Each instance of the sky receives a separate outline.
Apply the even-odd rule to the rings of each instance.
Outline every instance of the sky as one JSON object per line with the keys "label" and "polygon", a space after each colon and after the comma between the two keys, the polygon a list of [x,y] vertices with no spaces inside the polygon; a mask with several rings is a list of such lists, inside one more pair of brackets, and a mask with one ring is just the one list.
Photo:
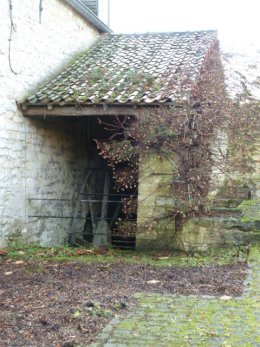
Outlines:
{"label": "sky", "polygon": [[110,26],[114,32],[119,33],[174,31],[200,30],[217,29],[220,41],[224,46],[247,47],[255,47],[260,48],[260,0],[162,0],[110,0],[111,8]]}

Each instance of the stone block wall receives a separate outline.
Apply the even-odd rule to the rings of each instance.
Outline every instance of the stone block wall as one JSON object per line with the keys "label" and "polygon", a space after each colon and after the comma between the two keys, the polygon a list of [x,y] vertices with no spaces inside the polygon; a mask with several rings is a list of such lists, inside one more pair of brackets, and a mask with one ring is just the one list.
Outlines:
{"label": "stone block wall", "polygon": [[152,153],[143,158],[140,158],[139,165],[138,196],[138,209],[136,241],[136,249],[152,248],[151,249],[159,248],[163,249],[172,247],[174,238],[175,226],[174,220],[164,217],[175,203],[175,198],[169,195],[169,185],[171,181],[173,173],[174,158],[172,153],[169,154],[169,158],[163,157]]}
{"label": "stone block wall", "polygon": [[[201,218],[194,218],[184,222],[182,229],[175,233],[174,241],[175,247],[187,251],[207,251],[212,248],[231,246],[239,246],[253,243],[260,242],[260,165],[259,156],[260,142],[259,131],[255,131],[255,139],[254,150],[252,154],[252,158],[255,163],[255,169],[253,173],[248,173],[245,178],[250,182],[252,198],[248,199],[248,188],[240,187],[240,196],[234,198],[226,196],[223,200],[216,199],[216,212],[224,214],[222,217],[218,216],[214,216]],[[240,178],[238,174],[234,172],[234,177]],[[222,194],[226,192],[224,185],[222,189]]]}
{"label": "stone block wall", "polygon": [[[176,228],[174,221],[170,219],[159,217],[170,211],[175,202],[174,197],[169,195],[169,184],[173,174],[172,165],[174,159],[171,154],[170,160],[160,158],[155,155],[151,155],[140,159],[138,209],[137,229],[136,240],[136,248],[141,249],[147,248],[154,249],[180,249],[193,252],[200,251],[208,251],[208,249],[229,246],[238,246],[260,241],[260,210],[259,187],[259,132],[256,132],[256,140],[252,157],[255,162],[255,170],[253,174],[248,174],[247,180],[250,180],[253,188],[252,193],[252,198],[248,199],[247,189],[241,193],[241,197],[234,203],[234,199],[226,197],[221,201],[216,200],[217,205],[216,214],[210,217],[192,218],[182,222],[180,228]],[[212,174],[218,174],[215,169]]]}
{"label": "stone block wall", "polygon": [[[70,61],[72,57],[89,46],[99,35],[97,30],[68,6],[60,0],[50,0],[43,2],[42,21],[40,25],[39,20],[39,1],[26,0],[22,1],[12,1],[12,17],[14,28],[9,57],[10,17],[8,0],[0,0],[0,120],[1,124],[0,129],[0,246],[6,244],[10,239],[14,241],[23,239],[29,242],[39,242],[43,245],[62,243],[66,238],[68,230],[68,221],[59,219],[54,223],[50,220],[28,218],[30,212],[29,198],[35,197],[46,198],[62,197],[70,199],[74,197],[87,163],[87,151],[84,145],[84,134],[80,121],[58,120],[32,120],[24,118],[16,106],[16,101],[22,99],[41,83],[45,81]],[[15,73],[10,70],[9,59],[12,67]]]}

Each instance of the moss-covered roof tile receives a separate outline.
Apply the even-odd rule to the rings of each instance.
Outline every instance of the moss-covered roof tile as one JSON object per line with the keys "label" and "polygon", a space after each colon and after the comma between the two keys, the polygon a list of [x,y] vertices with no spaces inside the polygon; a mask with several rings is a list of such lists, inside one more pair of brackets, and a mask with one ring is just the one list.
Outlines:
{"label": "moss-covered roof tile", "polygon": [[99,104],[104,102],[109,103],[149,103],[156,102],[161,103],[168,102],[185,97],[192,87],[198,76],[204,60],[211,46],[216,39],[216,31],[200,31],[196,32],[133,34],[109,34],[99,39],[96,43],[63,71],[23,102],[25,104],[70,104],[76,102]]}

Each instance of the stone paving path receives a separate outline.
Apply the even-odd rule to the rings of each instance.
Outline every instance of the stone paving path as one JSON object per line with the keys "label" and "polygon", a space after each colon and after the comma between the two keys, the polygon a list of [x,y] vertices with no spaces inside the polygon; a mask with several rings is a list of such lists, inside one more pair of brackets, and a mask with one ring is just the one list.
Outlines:
{"label": "stone paving path", "polygon": [[188,347],[198,346],[207,347],[251,347],[260,346],[260,295],[259,291],[260,287],[260,247],[255,247],[251,248],[249,260],[250,268],[248,277],[245,284],[245,292],[243,296],[238,298],[223,297],[221,298],[188,296],[190,297],[169,295],[147,294],[139,294],[138,297],[140,303],[137,309],[126,318],[120,321],[116,318],[105,328],[99,337],[99,341],[91,346],[95,347],[108,347],[141,346],[157,347],[161,346]]}

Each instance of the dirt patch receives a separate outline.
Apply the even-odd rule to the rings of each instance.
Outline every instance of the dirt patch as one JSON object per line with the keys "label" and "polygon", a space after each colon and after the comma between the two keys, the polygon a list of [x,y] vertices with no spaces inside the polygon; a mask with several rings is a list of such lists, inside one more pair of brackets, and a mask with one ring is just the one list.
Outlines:
{"label": "dirt patch", "polygon": [[132,295],[137,292],[151,292],[187,295],[194,295],[239,296],[242,292],[242,286],[246,271],[246,265],[242,263],[224,266],[196,267],[189,268],[173,267],[159,267],[148,265],[135,265],[118,263],[112,264],[57,263],[46,262],[37,263],[20,261],[16,262],[0,262],[0,347],[11,346],[42,346],[46,347],[51,346],[59,347],[84,346],[94,341],[95,337],[115,314],[124,314],[133,308],[136,303]]}

